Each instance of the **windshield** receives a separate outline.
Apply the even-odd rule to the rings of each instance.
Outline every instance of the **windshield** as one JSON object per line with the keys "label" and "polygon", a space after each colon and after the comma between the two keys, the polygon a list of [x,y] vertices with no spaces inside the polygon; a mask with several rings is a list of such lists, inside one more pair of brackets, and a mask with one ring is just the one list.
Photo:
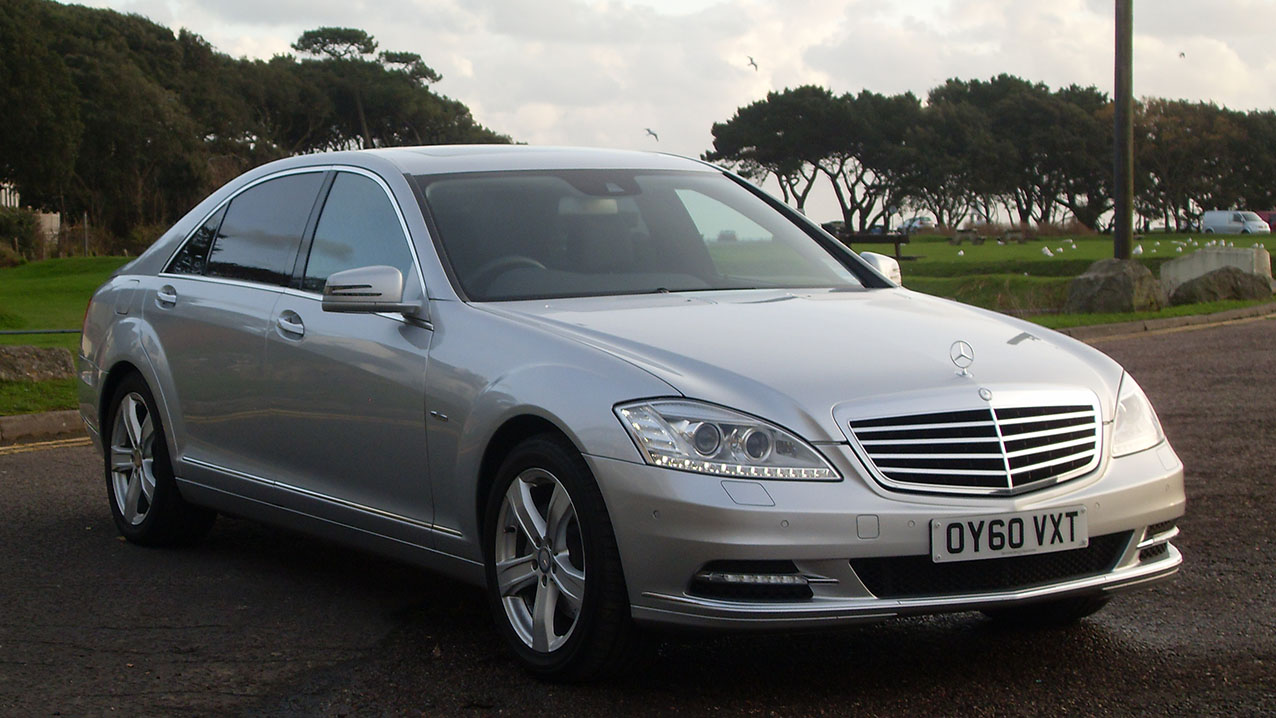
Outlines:
{"label": "windshield", "polygon": [[466,297],[481,301],[705,290],[772,288],[858,288],[864,286],[849,269],[798,226],[755,194],[723,175],[700,172],[649,173],[620,170],[477,173],[418,177],[443,252]]}

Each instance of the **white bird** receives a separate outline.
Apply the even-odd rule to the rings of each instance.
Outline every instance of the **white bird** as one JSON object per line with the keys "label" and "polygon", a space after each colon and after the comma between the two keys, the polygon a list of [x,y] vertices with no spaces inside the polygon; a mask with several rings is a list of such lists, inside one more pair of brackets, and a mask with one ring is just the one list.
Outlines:
{"label": "white bird", "polygon": [[748,56],[748,63],[756,72],[759,68],[757,64],[752,56]]}
{"label": "white bird", "polygon": [[1141,244],[1137,246],[1132,250],[1131,254],[1134,256],[1143,255],[1143,248]]}
{"label": "white bird", "polygon": [[1042,254],[1047,257],[1053,257],[1054,255],[1048,247],[1043,247],[1041,251]]}
{"label": "white bird", "polygon": [[957,254],[957,256],[964,256],[964,250],[959,250]]}
{"label": "white bird", "polygon": [[645,128],[645,132],[652,137],[658,142],[659,138],[656,132],[649,128]]}
{"label": "white bird", "polygon": [[1176,252],[1178,253],[1182,253],[1183,251],[1183,247],[1179,246],[1181,247],[1176,247]]}

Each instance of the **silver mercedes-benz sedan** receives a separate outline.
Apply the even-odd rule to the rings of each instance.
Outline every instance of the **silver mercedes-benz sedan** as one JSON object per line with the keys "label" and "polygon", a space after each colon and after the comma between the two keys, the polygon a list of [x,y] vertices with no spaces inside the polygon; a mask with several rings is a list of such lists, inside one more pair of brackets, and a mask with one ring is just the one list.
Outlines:
{"label": "silver mercedes-benz sedan", "polygon": [[809,629],[910,614],[973,610],[1013,622],[1065,623],[1095,612],[1115,593],[1169,578],[1183,559],[1171,542],[1184,507],[1183,469],[1142,390],[1119,365],[1094,349],[1036,325],[902,289],[893,259],[849,251],[811,222],[732,173],[683,157],[615,151],[469,146],[390,149],[304,156],[259,166],[212,194],[95,293],[87,312],[78,363],[81,414],[103,454],[109,507],[124,538],[147,545],[189,543],[206,534],[219,511],[319,534],[425,566],[486,587],[497,626],[524,665],[544,678],[583,679],[615,671],[645,646],[652,626],[736,629]]}

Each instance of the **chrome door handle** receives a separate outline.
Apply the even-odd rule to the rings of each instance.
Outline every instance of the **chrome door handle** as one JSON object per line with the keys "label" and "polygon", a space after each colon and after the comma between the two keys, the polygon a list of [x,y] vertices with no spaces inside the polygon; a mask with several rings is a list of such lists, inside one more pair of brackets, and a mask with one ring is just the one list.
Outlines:
{"label": "chrome door handle", "polygon": [[162,306],[170,307],[176,304],[178,297],[176,291],[172,286],[166,285],[159,289],[156,295],[156,301]]}
{"label": "chrome door handle", "polygon": [[299,335],[304,335],[305,330],[304,325],[299,318],[294,319],[287,316],[282,315],[277,318],[277,325],[281,330],[290,334]]}

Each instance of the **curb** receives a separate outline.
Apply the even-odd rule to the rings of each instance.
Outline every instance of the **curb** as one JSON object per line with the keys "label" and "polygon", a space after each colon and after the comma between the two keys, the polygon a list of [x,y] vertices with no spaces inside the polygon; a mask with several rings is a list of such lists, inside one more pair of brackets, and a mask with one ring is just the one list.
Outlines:
{"label": "curb", "polygon": [[1147,332],[1195,326],[1220,324],[1237,320],[1268,316],[1276,316],[1276,303],[1267,303],[1209,314],[1142,320],[1129,322],[1060,329],[1056,331],[1082,341],[1131,335]]}
{"label": "curb", "polygon": [[31,443],[52,440],[87,436],[77,409],[51,412],[0,417],[0,446]]}

